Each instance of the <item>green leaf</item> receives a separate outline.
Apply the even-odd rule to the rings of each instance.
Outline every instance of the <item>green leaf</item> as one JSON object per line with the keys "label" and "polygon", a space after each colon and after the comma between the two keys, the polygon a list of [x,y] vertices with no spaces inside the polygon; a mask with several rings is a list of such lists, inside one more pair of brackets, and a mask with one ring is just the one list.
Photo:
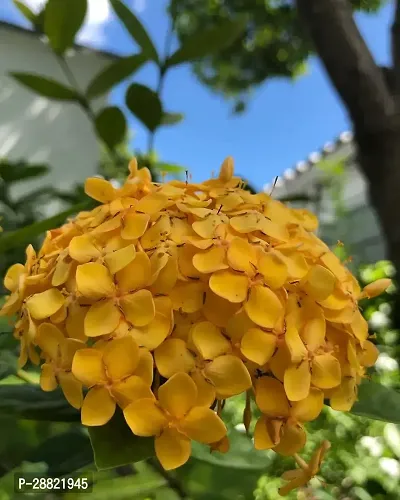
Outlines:
{"label": "green leaf", "polygon": [[9,183],[16,182],[44,175],[48,173],[50,169],[48,165],[30,165],[23,162],[12,162],[6,161],[4,162],[0,162],[0,177],[5,183]]}
{"label": "green leaf", "polygon": [[117,107],[107,107],[100,111],[95,120],[96,130],[100,138],[111,148],[113,148],[124,140],[127,130],[127,126],[125,117],[122,111]]}
{"label": "green leaf", "polygon": [[75,472],[93,463],[93,453],[89,437],[79,430],[72,430],[50,437],[43,442],[26,457],[26,461],[31,462],[45,462],[49,466],[47,471],[48,475],[61,476]]}
{"label": "green leaf", "polygon": [[128,89],[126,95],[126,104],[130,111],[152,132],[161,124],[162,116],[162,105],[158,96],[155,92],[147,87],[137,83],[133,83]]}
{"label": "green leaf", "polygon": [[392,389],[378,383],[366,380],[359,386],[358,399],[351,410],[353,414],[378,420],[400,424],[400,393]]}
{"label": "green leaf", "polygon": [[10,73],[10,75],[21,84],[40,95],[47,98],[63,101],[79,101],[79,95],[72,89],[50,78],[34,74],[15,72]]}
{"label": "green leaf", "polygon": [[163,125],[174,125],[179,123],[183,121],[184,117],[185,116],[181,113],[176,113],[164,112],[162,116],[161,123]]}
{"label": "green leaf", "polygon": [[17,363],[18,359],[16,355],[12,352],[8,350],[0,350],[0,379],[3,379],[7,377],[16,373],[17,369]]}
{"label": "green leaf", "polygon": [[0,386],[0,415],[8,415],[23,419],[44,421],[63,422],[76,422],[80,421],[80,413],[67,402],[62,392],[58,389],[52,392],[43,392],[39,385],[21,384],[4,384]]}
{"label": "green leaf", "polygon": [[112,7],[123,24],[132,37],[141,48],[144,54],[147,58],[156,62],[159,60],[157,51],[148,33],[140,21],[128,7],[120,0],[111,0]]}
{"label": "green leaf", "polygon": [[176,65],[188,62],[192,62],[217,52],[229,46],[244,31],[246,24],[246,19],[241,19],[237,21],[224,20],[217,26],[198,33],[187,39],[183,44],[167,61],[167,67]]}
{"label": "green leaf", "polygon": [[19,0],[13,0],[13,2],[15,6],[28,21],[32,23],[32,25],[35,25],[36,19],[36,15],[29,7]]}
{"label": "green leaf", "polygon": [[36,222],[30,225],[15,231],[1,233],[0,238],[0,252],[14,248],[30,241],[37,236],[48,230],[53,229],[63,223],[68,216],[78,213],[79,211],[88,209],[92,207],[92,201],[89,200],[73,206],[67,210],[45,220]]}
{"label": "green leaf", "polygon": [[57,54],[62,55],[69,47],[73,46],[74,42],[75,36],[83,24],[87,10],[87,0],[48,0],[45,8],[44,27],[45,33],[49,39],[50,45]]}
{"label": "green leaf", "polygon": [[90,99],[97,97],[109,91],[113,87],[132,75],[148,60],[142,52],[128,57],[122,58],[110,64],[97,75],[94,78],[89,85],[86,92],[86,96]]}
{"label": "green leaf", "polygon": [[134,435],[126,423],[121,411],[118,409],[114,416],[106,425],[97,427],[89,427],[89,434],[93,450],[96,465],[99,470],[112,468],[144,460],[155,455],[154,446],[154,438],[148,438],[138,437]]}
{"label": "green leaf", "polygon": [[153,166],[153,167],[161,172],[164,172],[174,174],[181,174],[185,172],[185,167],[175,164],[171,164],[164,162],[156,162]]}

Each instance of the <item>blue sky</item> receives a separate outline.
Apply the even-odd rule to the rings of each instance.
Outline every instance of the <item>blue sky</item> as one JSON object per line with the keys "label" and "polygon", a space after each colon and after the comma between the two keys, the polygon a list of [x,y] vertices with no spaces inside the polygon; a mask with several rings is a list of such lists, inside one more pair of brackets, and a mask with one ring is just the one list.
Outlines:
{"label": "blue sky", "polygon": [[[272,80],[260,87],[254,94],[245,114],[234,116],[231,112],[231,104],[214,94],[198,82],[188,64],[171,70],[167,77],[162,97],[166,110],[184,113],[185,119],[180,125],[161,128],[156,137],[155,147],[162,161],[181,164],[189,169],[195,181],[201,180],[217,169],[226,155],[234,156],[237,171],[259,189],[282,172],[338,136],[343,131],[350,127],[345,111],[318,60],[314,58],[310,61],[307,74],[294,82],[281,79]],[[87,45],[112,51],[125,55],[134,53],[137,49],[121,25],[115,20],[105,0],[91,0],[89,24],[81,35],[81,40]],[[357,21],[362,33],[379,64],[388,64],[390,60],[390,46],[389,33],[393,7],[391,2],[376,15],[357,14]],[[127,4],[134,8],[151,35],[157,47],[161,49],[168,25],[168,18],[165,12],[166,0],[125,0]],[[142,150],[147,149],[147,132],[135,119],[129,118],[130,124],[135,133],[133,145]],[[134,76],[134,80],[154,88],[157,75],[156,69],[149,64]],[[11,0],[7,0],[0,17],[14,23],[23,24],[23,20],[12,5]],[[123,106],[126,83],[115,89],[109,101]],[[41,0],[26,0],[33,5],[38,4]]]}

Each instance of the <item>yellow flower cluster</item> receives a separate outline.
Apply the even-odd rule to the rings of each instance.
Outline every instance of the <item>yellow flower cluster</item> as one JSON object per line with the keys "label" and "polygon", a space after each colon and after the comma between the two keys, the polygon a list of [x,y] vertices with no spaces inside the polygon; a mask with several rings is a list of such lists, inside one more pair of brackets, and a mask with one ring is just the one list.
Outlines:
{"label": "yellow flower cluster", "polygon": [[153,183],[148,169],[138,169],[135,159],[129,164],[130,176],[119,190],[103,178],[89,178],[84,186],[87,194],[102,204],[91,211],[83,212],[60,228],[49,231],[38,254],[29,245],[25,265],[15,264],[8,271],[3,284],[11,293],[0,314],[18,316],[14,332],[21,342],[20,365],[42,360],[41,387],[48,392],[60,385],[69,403],[80,410],[84,426],[105,425],[120,406],[133,433],[138,436],[155,436],[155,453],[166,470],[185,464],[191,454],[191,439],[211,446],[211,450],[228,451],[227,429],[220,417],[223,400],[248,391],[244,421],[247,429],[251,421],[250,398],[251,393],[262,415],[255,425],[254,444],[258,450],[272,449],[285,456],[296,454],[307,442],[303,423],[316,419],[326,398],[334,409],[348,411],[357,397],[357,387],[367,368],[375,363],[378,349],[368,340],[368,325],[358,309],[358,299],[377,295],[387,288],[391,280],[381,280],[361,290],[356,279],[314,232],[317,228],[317,217],[305,210],[289,208],[265,193],[253,194],[245,190],[243,181],[233,175],[233,159],[226,158],[217,177],[200,184],[177,181]]}

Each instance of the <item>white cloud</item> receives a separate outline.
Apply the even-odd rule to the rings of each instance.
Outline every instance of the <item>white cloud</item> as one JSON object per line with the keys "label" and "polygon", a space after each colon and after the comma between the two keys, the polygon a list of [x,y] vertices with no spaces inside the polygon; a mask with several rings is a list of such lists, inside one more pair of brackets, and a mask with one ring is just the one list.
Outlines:
{"label": "white cloud", "polygon": [[[106,35],[105,30],[106,30],[106,26],[111,16],[111,8],[108,0],[88,0],[88,10],[84,26],[83,26],[78,35],[77,41],[83,43],[89,43],[94,42],[97,44],[103,41]],[[45,0],[25,0],[25,3],[35,12],[39,12],[45,3]]]}

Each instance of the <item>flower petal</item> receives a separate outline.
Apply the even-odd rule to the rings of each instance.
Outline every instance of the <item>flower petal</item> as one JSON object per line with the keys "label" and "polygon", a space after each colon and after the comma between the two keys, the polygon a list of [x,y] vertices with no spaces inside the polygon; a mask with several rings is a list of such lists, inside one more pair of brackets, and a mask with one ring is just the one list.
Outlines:
{"label": "flower petal", "polygon": [[286,263],[284,259],[279,252],[275,251],[269,251],[271,252],[261,254],[258,261],[258,268],[259,272],[263,275],[264,281],[270,288],[275,289],[281,288],[284,285],[288,278],[288,268]]}
{"label": "flower petal", "polygon": [[298,363],[308,356],[307,350],[296,328],[290,325],[289,321],[289,317],[286,318],[287,324],[287,329],[285,335],[285,343],[290,353],[292,363]]}
{"label": "flower petal", "polygon": [[175,310],[180,310],[186,313],[192,313],[198,311],[203,306],[205,290],[204,284],[200,282],[191,282],[187,283],[179,283],[172,291],[171,289],[170,297],[172,301],[174,311]]}
{"label": "flower petal", "polygon": [[280,454],[284,456],[291,456],[300,451],[304,446],[306,442],[307,437],[304,429],[302,425],[300,424],[286,422],[282,428],[282,433],[280,441],[277,446],[273,448],[275,452]]}
{"label": "flower petal", "polygon": [[379,351],[377,347],[371,342],[370,341],[366,341],[363,346],[363,350],[361,358],[361,365],[365,367],[370,367],[374,366],[379,356]]}
{"label": "flower petal", "polygon": [[259,326],[270,329],[274,328],[283,313],[283,305],[275,293],[270,289],[260,285],[258,285],[251,288],[249,298],[244,307],[246,312],[251,320]]}
{"label": "flower petal", "polygon": [[154,363],[152,354],[145,348],[139,348],[139,359],[138,364],[135,371],[135,375],[143,379],[145,383],[149,386],[151,386],[153,381]]}
{"label": "flower petal", "polygon": [[143,236],[148,226],[151,217],[147,214],[131,212],[125,214],[122,220],[121,237],[126,240],[135,240]]}
{"label": "flower petal", "polygon": [[30,297],[26,302],[26,306],[29,312],[33,319],[39,320],[47,318],[55,313],[63,306],[65,299],[61,292],[55,288],[51,288],[43,292],[38,293]]}
{"label": "flower petal", "polygon": [[229,265],[233,270],[245,272],[250,275],[254,275],[254,271],[256,268],[257,261],[255,252],[253,247],[249,243],[246,239],[236,237],[230,242],[227,253],[227,257]]}
{"label": "flower petal", "polygon": [[179,423],[179,430],[191,439],[201,443],[208,444],[219,441],[226,435],[227,431],[226,426],[217,414],[211,409],[204,407],[194,407],[189,412]]}
{"label": "flower petal", "polygon": [[103,352],[103,362],[105,366],[108,377],[115,381],[125,378],[134,373],[139,361],[139,349],[132,337],[127,336],[117,339],[115,339],[108,343]]}
{"label": "flower petal", "polygon": [[148,324],[140,328],[135,328],[131,330],[131,336],[135,339],[139,346],[145,347],[150,350],[157,348],[165,339],[170,334],[173,323],[172,310],[170,301],[168,297],[156,297],[154,300],[156,311],[155,318]]}
{"label": "flower petal", "polygon": [[354,378],[345,378],[342,382],[340,386],[336,387],[332,392],[330,398],[330,405],[332,409],[339,411],[350,411],[357,398],[357,390],[356,383]]}
{"label": "flower petal", "polygon": [[220,297],[208,289],[206,292],[206,296],[205,301],[202,312],[203,312],[205,318],[216,326],[221,328],[225,328],[228,324],[231,318],[233,317],[240,307],[240,304],[232,303]]}
{"label": "flower petal", "polygon": [[167,419],[163,412],[159,407],[154,398],[142,399],[134,401],[124,408],[124,416],[128,425],[134,434],[138,436],[146,437],[159,435],[163,428],[163,427],[167,425]]}
{"label": "flower petal", "polygon": [[109,300],[97,302],[90,307],[84,319],[84,332],[87,337],[96,337],[112,333],[117,327],[120,320],[121,314],[113,299],[109,299]]}
{"label": "flower petal", "polygon": [[216,398],[216,392],[214,387],[208,382],[206,380],[199,370],[195,370],[190,374],[192,379],[195,383],[197,388],[197,398],[195,406],[204,406],[208,408],[210,407]]}
{"label": "flower petal", "polygon": [[102,203],[106,203],[111,201],[116,198],[116,191],[110,182],[100,178],[92,177],[94,178],[88,178],[85,182],[85,193],[90,197]]}
{"label": "flower petal", "polygon": [[83,425],[90,426],[99,426],[104,425],[111,420],[115,412],[116,404],[114,400],[105,387],[95,387],[90,389],[83,402],[81,410],[81,420]]}
{"label": "flower petal", "polygon": [[222,219],[219,215],[211,214],[210,214],[200,221],[194,222],[192,225],[193,230],[201,237],[207,239],[214,237],[216,228],[222,223]]}
{"label": "flower petal", "polygon": [[77,351],[74,357],[72,365],[72,372],[76,378],[88,387],[98,384],[106,383],[106,372],[102,361],[103,353],[99,350],[92,348],[88,348],[86,349],[82,349]]}
{"label": "flower petal", "polygon": [[241,341],[241,352],[246,358],[261,366],[267,363],[274,353],[276,348],[277,340],[276,335],[267,333],[258,328],[251,328],[246,332]]}
{"label": "flower petal", "polygon": [[223,354],[228,353],[231,349],[231,343],[223,336],[221,332],[216,326],[209,322],[205,321],[205,322],[196,323],[192,328],[190,332],[192,342],[204,360],[211,360]]}
{"label": "flower petal", "polygon": [[226,263],[225,259],[226,253],[224,247],[214,246],[209,249],[203,252],[196,253],[193,258],[193,266],[200,272],[204,274],[212,273],[216,271],[226,269],[229,267]]}
{"label": "flower petal", "polygon": [[209,379],[214,386],[219,397],[228,397],[239,394],[249,389],[252,384],[250,374],[241,360],[237,356],[227,355],[220,356],[205,366],[204,373],[207,379]]}
{"label": "flower petal", "polygon": [[284,376],[284,386],[288,399],[292,401],[299,401],[305,398],[309,395],[311,376],[309,362],[308,360],[304,360],[299,363],[292,363],[286,370]]}
{"label": "flower petal", "polygon": [[115,287],[110,273],[106,267],[98,263],[87,263],[78,266],[76,272],[76,286],[79,293],[86,298],[93,299],[99,299],[111,296],[114,293]]}
{"label": "flower petal", "polygon": [[53,360],[57,360],[60,353],[60,345],[65,339],[63,334],[56,326],[49,323],[43,323],[39,325],[35,338],[35,342],[40,348],[43,352]]}
{"label": "flower petal", "polygon": [[56,389],[58,385],[52,365],[45,363],[44,363],[41,368],[40,381],[40,385],[42,390],[48,392],[50,392]]}
{"label": "flower petal", "polygon": [[297,420],[301,422],[306,422],[315,420],[319,415],[323,409],[324,401],[324,395],[323,391],[315,388],[311,388],[309,394],[305,399],[294,402],[291,403],[291,409],[290,414]]}
{"label": "flower petal", "polygon": [[93,238],[87,234],[86,234],[73,237],[68,246],[69,252],[70,257],[81,264],[88,263],[90,260],[98,258],[101,254],[101,251],[97,248],[93,242]]}
{"label": "flower petal", "polygon": [[247,276],[228,270],[221,270],[212,274],[209,281],[209,285],[212,291],[219,296],[233,303],[240,303],[246,300],[249,283]]}
{"label": "flower petal", "polygon": [[312,352],[316,351],[324,342],[326,331],[326,323],[325,318],[323,316],[319,317],[313,318],[306,322],[301,333],[301,338],[308,349]]}
{"label": "flower petal", "polygon": [[183,340],[175,338],[169,338],[163,342],[160,346],[155,349],[154,354],[154,359],[158,370],[161,375],[166,378],[169,378],[176,373],[181,372],[188,373],[195,367],[195,361],[193,356],[187,348],[186,344]]}
{"label": "flower petal", "polygon": [[8,290],[12,292],[18,290],[20,283],[20,279],[25,273],[25,269],[24,265],[18,263],[13,265],[8,269],[4,279],[4,287]]}
{"label": "flower petal", "polygon": [[82,384],[76,379],[72,373],[59,372],[58,377],[60,385],[65,397],[70,405],[77,409],[81,408],[83,401],[82,388]]}
{"label": "flower petal", "polygon": [[139,327],[149,324],[155,318],[155,307],[153,297],[149,290],[140,290],[135,293],[123,296],[120,300],[120,303],[126,318],[132,325]]}
{"label": "flower petal", "polygon": [[341,382],[341,371],[340,364],[337,358],[328,353],[315,356],[312,365],[312,370],[311,383],[317,387],[324,389],[329,389],[338,386]]}
{"label": "flower petal", "polygon": [[269,424],[268,418],[263,414],[257,421],[254,431],[254,448],[257,450],[267,450],[273,448],[277,444],[271,432],[271,427],[267,424]]}
{"label": "flower petal", "polygon": [[158,400],[163,409],[167,411],[171,415],[176,418],[181,418],[195,405],[197,397],[197,388],[190,376],[185,373],[177,373],[170,378],[162,385],[158,388]]}
{"label": "flower petal", "polygon": [[128,292],[143,288],[148,284],[151,278],[151,266],[149,258],[145,252],[137,252],[135,259],[122,270],[116,273],[116,278],[120,292]]}
{"label": "flower petal", "polygon": [[66,331],[69,337],[80,340],[85,341],[86,337],[84,331],[84,320],[86,315],[89,308],[87,307],[80,307],[78,303],[73,303],[68,309],[68,313],[65,324]]}
{"label": "flower petal", "polygon": [[168,197],[160,193],[150,193],[139,200],[135,208],[137,212],[140,212],[151,215],[159,212],[167,206],[168,202]]}
{"label": "flower petal", "polygon": [[148,399],[154,397],[149,385],[145,383],[143,379],[135,375],[133,375],[113,384],[112,389],[112,394],[121,408],[125,408],[130,403],[139,399]]}
{"label": "flower petal", "polygon": [[136,251],[134,245],[129,245],[125,247],[109,253],[105,255],[104,260],[111,274],[114,274],[123,269],[129,264],[133,261],[136,255]]}
{"label": "flower petal", "polygon": [[306,278],[306,281],[303,286],[304,291],[310,296],[316,300],[325,300],[328,296],[332,294],[335,285],[336,279],[333,273],[324,267],[319,264],[312,266]]}
{"label": "flower petal", "polygon": [[190,457],[191,451],[191,443],[189,439],[176,430],[166,428],[161,434],[161,435],[155,438],[155,449],[156,455],[162,466],[166,470],[176,469],[186,463]]}
{"label": "flower petal", "polygon": [[289,402],[286,395],[283,384],[279,381],[271,377],[267,376],[258,379],[255,384],[256,405],[260,408],[261,412],[271,418],[279,417],[280,418],[289,416]]}

